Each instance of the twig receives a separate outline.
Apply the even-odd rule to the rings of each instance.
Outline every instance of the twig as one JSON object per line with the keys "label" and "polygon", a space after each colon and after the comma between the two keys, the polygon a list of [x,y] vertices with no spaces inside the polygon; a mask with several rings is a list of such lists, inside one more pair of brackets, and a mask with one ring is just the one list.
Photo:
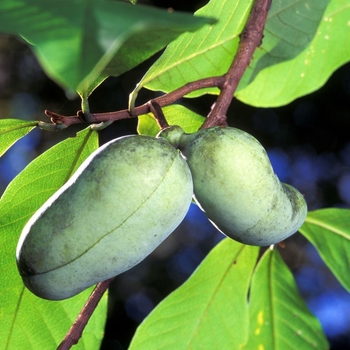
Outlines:
{"label": "twig", "polygon": [[[175,102],[179,99],[193,91],[194,91],[210,87],[216,87],[221,88],[225,80],[224,76],[219,76],[217,77],[212,77],[201,79],[197,81],[191,82],[169,93],[153,99],[160,107],[163,107],[171,104]],[[95,123],[99,123],[107,121],[113,121],[130,118],[133,118],[143,114],[150,113],[149,102],[135,108],[132,116],[128,109],[112,112],[91,114],[89,122]],[[62,129],[62,123],[67,127],[71,125],[86,122],[83,116],[83,111],[78,111],[76,116],[66,116],[53,112],[45,110],[46,115],[51,118],[51,122],[57,126],[61,125],[57,130]],[[52,123],[40,123],[38,126],[43,129],[48,130],[53,130]]]}
{"label": "twig", "polygon": [[92,314],[96,308],[103,295],[113,280],[115,278],[112,278],[99,283],[98,283],[96,287],[91,294],[89,298],[72,326],[61,343],[56,350],[66,350],[70,349],[75,344],[77,344],[82,335],[84,329]]}
{"label": "twig", "polygon": [[212,126],[221,124],[223,119],[226,115],[234,94],[239,82],[242,77],[252,58],[256,48],[262,44],[263,32],[267,17],[268,11],[270,8],[272,0],[256,0],[253,6],[240,38],[240,43],[236,55],[228,71],[225,75],[225,81],[222,87],[221,92],[214,106],[203,125],[202,128],[207,128]]}

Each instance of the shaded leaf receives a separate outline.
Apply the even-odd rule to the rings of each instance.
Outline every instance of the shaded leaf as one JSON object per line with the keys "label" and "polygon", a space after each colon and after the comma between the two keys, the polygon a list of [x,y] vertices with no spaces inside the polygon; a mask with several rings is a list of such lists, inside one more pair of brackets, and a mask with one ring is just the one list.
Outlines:
{"label": "shaded leaf", "polygon": [[328,349],[329,347],[319,322],[309,311],[304,301],[299,294],[293,275],[283,261],[278,251],[269,249],[265,253],[261,259],[253,275],[250,292],[249,309],[250,325],[249,340],[244,349],[261,349],[278,350],[283,349],[288,350],[303,349]]}
{"label": "shaded leaf", "polygon": [[5,0],[0,3],[0,32],[20,35],[33,45],[32,48],[45,72],[55,81],[71,92],[77,91],[85,98],[109,75],[117,76],[134,67],[158,51],[183,32],[197,29],[212,20],[200,18],[193,18],[191,14],[175,13],[171,14],[164,10],[126,3],[117,1],[69,0],[54,1],[50,0],[33,0],[29,2],[22,0]]}
{"label": "shaded leaf", "polygon": [[246,340],[248,330],[247,295],[250,278],[259,251],[257,247],[246,246],[229,239],[223,239],[210,253],[188,280],[179,288],[159,304],[138,328],[130,346],[129,350],[144,349],[238,349]]}
{"label": "shaded leaf", "polygon": [[[169,125],[176,125],[181,126],[186,133],[192,133],[198,130],[206,119],[183,106],[174,104],[174,105],[167,106],[162,109]],[[138,119],[138,126],[137,130],[139,134],[142,134],[152,136],[156,136],[160,129],[156,121],[151,113],[139,116]]]}
{"label": "shaded leaf", "polygon": [[[2,272],[2,282],[0,288],[0,296],[1,314],[7,316],[0,319],[0,342],[5,349],[19,350],[24,349],[54,349],[60,342],[74,321],[92,289],[86,291],[73,298],[63,301],[56,302],[43,300],[35,296],[25,288],[17,270],[15,255],[17,242],[23,227],[32,215],[57,189],[63,185],[87,156],[97,148],[97,133],[88,128],[78,133],[77,137],[68,139],[53,147],[34,160],[9,184],[0,201],[0,243],[2,250],[0,257],[0,264]],[[106,298],[104,298],[84,334],[84,340],[78,344],[77,349],[96,349],[102,338],[106,308]]]}
{"label": "shaded leaf", "polygon": [[[322,87],[333,72],[338,68],[350,60],[350,29],[349,25],[350,11],[349,2],[346,0],[330,1],[321,21],[320,21],[314,37],[307,47],[296,57],[290,60],[282,62],[266,68],[261,71],[259,67],[260,61],[255,59],[247,70],[237,90],[236,97],[244,102],[255,106],[268,107],[274,107],[284,105],[299,97],[310,93]],[[304,1],[304,7],[313,2],[316,6],[322,5],[326,2],[324,1]],[[264,43],[262,49],[256,50],[263,61],[265,56],[260,54],[264,47]],[[308,14],[307,19],[314,21],[313,12]],[[269,53],[264,54],[273,56],[274,49]],[[254,75],[255,79],[251,82]],[[304,30],[305,26],[300,29]]]}
{"label": "shaded leaf", "polygon": [[36,121],[27,121],[15,119],[0,119],[0,156],[2,156],[14,143],[27,134],[36,127],[37,123]]}
{"label": "shaded leaf", "polygon": [[325,263],[344,287],[346,289],[350,291],[350,213],[350,209],[344,209],[328,208],[309,212],[304,224],[299,230],[315,247]]}

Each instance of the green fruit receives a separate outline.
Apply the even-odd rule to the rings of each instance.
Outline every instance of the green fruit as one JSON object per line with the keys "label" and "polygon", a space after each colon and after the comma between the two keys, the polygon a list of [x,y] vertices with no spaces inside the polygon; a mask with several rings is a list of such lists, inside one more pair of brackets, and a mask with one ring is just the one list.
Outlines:
{"label": "green fruit", "polygon": [[193,187],[190,171],[180,152],[176,150],[164,139],[157,139],[145,136],[128,136],[111,141],[98,149],[82,164],[70,180],[37,211],[24,228],[17,247],[17,265],[25,285],[35,294],[42,298],[56,300],[68,298],[97,283],[117,275],[133,267],[153,251],[180,223],[186,214],[192,199]]}
{"label": "green fruit", "polygon": [[163,130],[159,135],[168,139],[173,145],[181,150],[187,161],[192,173],[195,199],[212,223],[226,235],[240,242],[251,245],[265,246],[277,243],[285,239],[297,231],[304,221],[307,213],[307,207],[304,197],[292,186],[280,182],[274,172],[265,150],[262,146],[254,137],[239,129],[228,127],[215,127],[201,130],[193,134],[185,134],[177,125]]}

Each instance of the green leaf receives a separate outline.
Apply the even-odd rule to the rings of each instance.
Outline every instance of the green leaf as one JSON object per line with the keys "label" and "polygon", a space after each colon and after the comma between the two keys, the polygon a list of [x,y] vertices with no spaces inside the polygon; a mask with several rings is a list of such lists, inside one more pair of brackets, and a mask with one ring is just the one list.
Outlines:
{"label": "green leaf", "polygon": [[[301,96],[309,93],[321,87],[335,70],[350,60],[350,33],[349,26],[350,10],[347,0],[336,1],[324,0],[273,0],[265,28],[263,43],[256,51],[234,95],[247,104],[260,107],[275,107],[284,105]],[[202,15],[209,14],[220,21],[212,28],[205,27],[194,33],[187,33],[171,43],[160,58],[145,75],[137,88],[147,87],[148,89],[169,92],[189,82],[211,76],[217,76],[226,73],[237,50],[240,33],[248,16],[252,1],[224,0],[213,0],[196,13]],[[215,87],[192,92],[188,97],[198,96],[207,93],[217,94],[219,90]]]}
{"label": "green leaf", "polygon": [[[198,130],[201,126],[205,120],[205,118],[192,111],[181,105],[174,104],[166,107],[162,108],[164,114],[169,125],[176,125],[181,126],[183,130],[187,133],[192,133]],[[138,116],[138,126],[137,130],[139,134],[147,135],[152,136],[156,136],[160,129],[160,128],[153,116],[150,112],[149,114]]]}
{"label": "green leaf", "polygon": [[213,249],[190,278],[178,289],[160,303],[138,328],[130,346],[129,350],[142,349],[236,349],[246,341],[248,329],[248,318],[247,295],[251,274],[255,264],[259,249],[251,246],[246,246],[226,238]]}
{"label": "green leaf", "polygon": [[117,76],[134,67],[161,49],[183,32],[196,30],[212,20],[201,18],[193,18],[192,14],[178,13],[169,13],[164,10],[116,1],[72,0],[55,1],[51,0],[5,0],[0,3],[0,32],[20,35],[33,45],[32,48],[42,67],[50,77],[70,92],[78,91],[85,99],[108,75]]}
{"label": "green leaf", "polygon": [[344,287],[350,292],[350,276],[349,272],[350,268],[350,209],[344,209],[328,208],[309,212],[304,224],[299,230],[315,247],[325,263]]}
{"label": "green leaf", "polygon": [[[1,335],[2,347],[7,350],[27,350],[50,349],[56,349],[75,320],[90,294],[92,289],[83,292],[77,296],[63,301],[49,301],[37,298],[23,287],[21,291],[19,288],[11,288],[12,292],[16,291],[16,294],[4,303],[2,301],[2,311],[6,317],[2,317],[0,322],[2,329]],[[83,335],[76,346],[74,346],[74,350],[94,350],[99,349],[104,330],[104,325],[106,317],[107,301],[107,295],[104,295],[84,331]],[[14,324],[9,324],[11,320]],[[17,305],[18,309],[14,309]]]}
{"label": "green leaf", "polygon": [[[210,15],[220,20],[211,31],[204,27],[195,33],[190,33],[180,37],[167,48],[163,55],[155,64],[141,81],[141,85],[145,85],[148,89],[167,91],[172,90],[188,82],[211,76],[222,75],[226,73],[236,53],[239,42],[239,35],[242,31],[249,14],[253,1],[226,0],[226,1],[213,0],[196,13],[203,15]],[[296,1],[292,0],[273,0],[265,28],[263,43],[256,51],[243,80],[248,85],[259,72],[267,67],[272,66],[295,57],[311,42],[329,0]],[[217,89],[212,88],[194,92],[190,96],[200,95],[205,92],[218,93]],[[187,45],[188,41],[192,45]]]}
{"label": "green leaf", "polygon": [[[184,85],[188,82],[212,76],[223,75],[228,69],[237,50],[240,35],[250,11],[253,1],[251,0],[244,1],[232,0],[211,0],[208,4],[196,12],[194,16],[211,16],[219,21],[213,26],[207,26],[200,29],[194,33],[187,33],[182,35],[176,40],[170,44],[162,55],[150,69],[143,78],[137,88],[137,91],[144,87],[153,90],[159,90],[167,92],[174,90]],[[199,93],[194,93],[190,96],[199,95]],[[201,90],[201,94],[209,90]]]}
{"label": "green leaf", "polygon": [[[73,298],[64,301],[54,302],[40,299],[28,291],[24,286],[17,270],[15,257],[17,241],[24,225],[36,210],[59,188],[64,184],[86,157],[96,149],[98,144],[97,133],[88,128],[78,133],[76,138],[70,138],[51,148],[33,161],[9,184],[0,201],[0,245],[2,249],[0,257],[0,264],[2,271],[2,281],[0,287],[0,301],[2,317],[0,319],[0,342],[3,348],[8,350],[35,349],[54,349],[59,344],[74,321],[92,289],[86,291]],[[106,298],[104,298],[84,333],[84,339],[78,344],[77,349],[96,349],[101,341],[107,304]]]}
{"label": "green leaf", "polygon": [[249,340],[244,349],[292,350],[299,349],[328,349],[329,347],[319,322],[309,311],[299,293],[292,274],[283,261],[278,251],[269,249],[265,253],[259,262],[252,279],[249,304],[250,326]]}
{"label": "green leaf", "polygon": [[0,119],[0,157],[17,141],[21,138],[28,134],[29,132],[35,128],[38,122],[34,121],[28,121],[13,119]]}
{"label": "green leaf", "polygon": [[[305,49],[296,57],[290,60],[266,67],[260,71],[259,65],[269,61],[268,55],[273,56],[274,49],[264,55],[261,51],[265,49],[265,37],[262,49],[257,50],[252,63],[248,68],[237,90],[236,97],[247,104],[262,107],[275,107],[287,104],[297,98],[310,93],[320,88],[335,70],[350,60],[350,21],[350,9],[348,0],[333,1],[329,4],[319,24],[314,37]],[[300,2],[298,6],[307,6],[312,4],[322,7],[325,1],[314,0]],[[307,17],[310,21],[319,20],[314,18],[315,12],[311,12]],[[297,25],[301,32],[308,27]],[[282,30],[280,35],[290,41]],[[289,24],[293,29],[293,23]]]}

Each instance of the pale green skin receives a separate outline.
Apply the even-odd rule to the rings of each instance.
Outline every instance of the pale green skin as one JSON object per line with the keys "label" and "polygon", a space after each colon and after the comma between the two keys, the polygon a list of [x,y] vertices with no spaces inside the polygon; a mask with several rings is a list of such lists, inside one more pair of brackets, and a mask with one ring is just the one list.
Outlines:
{"label": "pale green skin", "polygon": [[227,236],[247,245],[266,246],[280,242],[295,233],[303,223],[307,214],[307,207],[305,199],[296,189],[289,185],[281,183],[275,174],[265,150],[262,146],[253,136],[239,129],[228,127],[216,127],[205,129],[190,135],[185,134],[179,127],[173,126],[159,134],[168,139],[174,146],[179,148],[186,158],[193,176],[195,199],[212,223]]}
{"label": "pale green skin", "polygon": [[17,247],[17,262],[19,270],[25,284],[33,293],[42,298],[56,300],[68,298],[99,282],[117,275],[135,266],[154,250],[181,222],[186,214],[191,202],[193,191],[191,173],[181,154],[164,139],[157,139],[145,136],[128,136],[111,141],[94,152],[80,167],[70,180],[37,211],[24,228]]}

